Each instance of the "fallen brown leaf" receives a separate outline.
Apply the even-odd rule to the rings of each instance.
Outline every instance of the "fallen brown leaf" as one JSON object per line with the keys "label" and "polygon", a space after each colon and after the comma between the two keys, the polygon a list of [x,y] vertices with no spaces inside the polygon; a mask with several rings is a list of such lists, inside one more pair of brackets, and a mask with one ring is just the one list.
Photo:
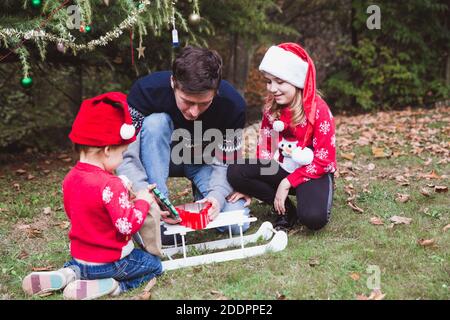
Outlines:
{"label": "fallen brown leaf", "polygon": [[318,258],[312,257],[314,258],[310,258],[308,261],[309,266],[314,267],[320,265],[320,262]]}
{"label": "fallen brown leaf", "polygon": [[216,297],[214,298],[217,300],[229,300],[229,298],[225,296],[222,292],[214,290],[212,290],[211,289],[210,294]]}
{"label": "fallen brown leaf", "polygon": [[16,172],[16,174],[21,175],[26,174],[27,171],[23,169],[18,169],[14,172]]}
{"label": "fallen brown leaf", "polygon": [[363,294],[360,294],[356,296],[356,300],[368,300],[368,297],[367,296]]}
{"label": "fallen brown leaf", "polygon": [[380,289],[374,289],[368,298],[368,300],[383,300],[386,294],[383,294]]}
{"label": "fallen brown leaf", "polygon": [[426,188],[421,188],[420,191],[421,194],[427,197],[431,196],[431,192]]}
{"label": "fallen brown leaf", "polygon": [[383,225],[384,223],[380,218],[376,217],[372,217],[370,220],[370,223],[374,225]]}
{"label": "fallen brown leaf", "polygon": [[354,159],[355,157],[355,153],[341,153],[341,157],[347,160],[351,160],[350,161]]}
{"label": "fallen brown leaf", "polygon": [[276,299],[279,300],[287,300],[286,296],[283,294],[277,291],[276,292]]}
{"label": "fallen brown leaf", "polygon": [[450,229],[450,224],[449,224],[447,225],[443,228],[443,231],[445,232]]}
{"label": "fallen brown leaf", "polygon": [[390,221],[394,223],[395,224],[405,224],[409,225],[413,219],[400,216],[394,216],[390,218]]}
{"label": "fallen brown leaf", "polygon": [[410,195],[406,194],[402,194],[398,193],[395,195],[397,196],[395,200],[398,202],[402,203],[406,203],[410,198]]}
{"label": "fallen brown leaf", "polygon": [[33,266],[32,271],[49,271],[54,269],[54,266],[50,265],[49,266],[43,267],[34,267]]}
{"label": "fallen brown leaf", "polygon": [[36,177],[31,174],[30,173],[27,177],[27,180],[31,180],[35,178]]}
{"label": "fallen brown leaf", "polygon": [[354,281],[358,281],[360,278],[360,274],[358,273],[351,273],[350,276],[350,278],[354,280]]}
{"label": "fallen brown leaf", "polygon": [[43,213],[47,215],[51,213],[52,211],[51,207],[46,207],[43,209]]}
{"label": "fallen brown leaf", "polygon": [[364,213],[364,210],[360,208],[351,202],[347,202],[347,203],[355,212]]}
{"label": "fallen brown leaf", "polygon": [[17,191],[19,192],[21,188],[19,183],[14,183],[13,186],[16,190]]}
{"label": "fallen brown leaf", "polygon": [[442,178],[438,175],[437,175],[435,171],[433,170],[431,173],[423,175],[423,178],[430,179],[440,179]]}
{"label": "fallen brown leaf", "polygon": [[375,158],[385,158],[389,156],[387,153],[386,153],[384,148],[372,147],[372,154],[373,154]]}
{"label": "fallen brown leaf", "polygon": [[375,164],[371,163],[367,166],[367,170],[369,171],[373,171],[375,168]]}
{"label": "fallen brown leaf", "polygon": [[418,244],[424,247],[433,246],[435,245],[435,240],[433,239],[419,239],[418,242]]}
{"label": "fallen brown leaf", "polygon": [[444,193],[448,192],[448,187],[446,186],[435,186],[435,192],[440,193]]}

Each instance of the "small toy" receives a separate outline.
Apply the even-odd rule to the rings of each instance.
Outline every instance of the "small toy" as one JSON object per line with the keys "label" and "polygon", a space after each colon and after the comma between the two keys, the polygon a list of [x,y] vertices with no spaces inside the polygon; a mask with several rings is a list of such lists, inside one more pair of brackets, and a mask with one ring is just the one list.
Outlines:
{"label": "small toy", "polygon": [[189,203],[182,205],[176,207],[182,220],[181,225],[196,230],[200,230],[205,228],[211,220],[208,215],[208,211],[211,207],[213,203],[207,202],[202,203]]}
{"label": "small toy", "polygon": [[151,190],[153,193],[160,201],[169,211],[174,217],[176,219],[181,221],[182,220],[178,212],[171,202],[156,188],[154,188]]}

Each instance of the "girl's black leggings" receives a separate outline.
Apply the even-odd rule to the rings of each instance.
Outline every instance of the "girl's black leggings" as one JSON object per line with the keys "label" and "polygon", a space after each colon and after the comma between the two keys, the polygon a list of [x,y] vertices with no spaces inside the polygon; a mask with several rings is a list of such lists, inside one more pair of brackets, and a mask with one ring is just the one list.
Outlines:
{"label": "girl's black leggings", "polygon": [[[280,182],[290,174],[280,167],[276,162],[272,161],[271,163],[265,164],[259,162],[255,164],[233,164],[229,165],[227,173],[228,181],[235,190],[256,198],[272,206],[274,201],[277,189]],[[327,174],[318,179],[313,179],[300,185],[296,189],[292,188],[290,193],[295,192],[297,200],[297,216],[300,223],[312,230],[318,230],[324,227],[329,221],[332,203],[333,193],[333,174]],[[261,169],[276,165],[277,169],[271,174],[265,174]]]}

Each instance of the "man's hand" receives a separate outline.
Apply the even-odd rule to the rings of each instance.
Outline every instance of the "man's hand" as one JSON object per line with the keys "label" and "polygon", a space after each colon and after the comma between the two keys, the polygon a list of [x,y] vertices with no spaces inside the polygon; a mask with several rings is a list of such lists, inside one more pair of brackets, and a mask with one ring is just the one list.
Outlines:
{"label": "man's hand", "polygon": [[249,196],[245,194],[235,191],[227,197],[227,201],[233,203],[234,203],[241,199],[244,199],[245,201],[244,207],[245,207],[249,206],[252,200],[253,199]]}
{"label": "man's hand", "polygon": [[278,214],[283,215],[286,213],[285,204],[286,199],[289,193],[289,189],[291,188],[291,185],[287,178],[284,178],[280,183],[277,189],[277,190],[274,202],[274,207]]}
{"label": "man's hand", "polygon": [[209,202],[213,205],[211,207],[208,211],[208,215],[211,221],[215,219],[218,215],[220,212],[220,205],[218,201],[214,198],[212,197],[208,197],[198,201],[196,202],[201,203]]}

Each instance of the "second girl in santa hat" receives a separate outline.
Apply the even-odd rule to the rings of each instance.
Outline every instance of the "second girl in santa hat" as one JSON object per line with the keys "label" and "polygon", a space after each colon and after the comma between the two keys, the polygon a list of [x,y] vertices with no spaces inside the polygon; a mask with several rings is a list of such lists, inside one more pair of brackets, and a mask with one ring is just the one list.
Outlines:
{"label": "second girl in santa hat", "polygon": [[[316,77],[314,63],[302,47],[294,43],[285,43],[269,48],[259,67],[267,82],[268,97],[264,110],[257,152],[257,164],[231,164],[228,169],[228,180],[237,192],[228,197],[230,202],[245,197],[255,197],[273,206],[278,216],[274,226],[278,229],[285,229],[293,226],[297,221],[313,230],[321,229],[329,222],[333,193],[333,175],[336,169],[336,153],[334,120],[329,108],[323,99],[316,93]],[[288,151],[282,142],[288,137],[293,137],[297,140],[290,142],[296,147]],[[288,197],[290,192],[297,196],[297,208]],[[282,158],[276,151],[282,144],[285,151]],[[286,166],[286,155],[295,166]],[[268,167],[276,167],[275,172],[267,171]]]}

